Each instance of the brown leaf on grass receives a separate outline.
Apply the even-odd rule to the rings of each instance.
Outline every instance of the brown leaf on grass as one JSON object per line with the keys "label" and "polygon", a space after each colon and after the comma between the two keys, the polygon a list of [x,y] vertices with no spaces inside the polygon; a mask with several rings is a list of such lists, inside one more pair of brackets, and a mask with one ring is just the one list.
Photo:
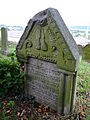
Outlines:
{"label": "brown leaf on grass", "polygon": [[48,116],[48,112],[46,112],[46,116]]}
{"label": "brown leaf on grass", "polygon": [[5,107],[7,104],[6,100],[3,104],[4,104]]}
{"label": "brown leaf on grass", "polygon": [[28,120],[25,114],[23,117],[24,120]]}
{"label": "brown leaf on grass", "polygon": [[41,106],[39,106],[38,111],[40,114],[42,111]]}
{"label": "brown leaf on grass", "polygon": [[86,108],[84,104],[83,106],[83,110],[84,112]]}
{"label": "brown leaf on grass", "polygon": [[24,115],[26,114],[26,110],[25,109],[22,111]]}
{"label": "brown leaf on grass", "polygon": [[31,120],[33,120],[33,116],[34,117],[32,113],[31,112],[30,119]]}
{"label": "brown leaf on grass", "polygon": [[48,112],[47,111],[47,107],[44,107],[43,110],[44,113]]}
{"label": "brown leaf on grass", "polygon": [[19,117],[20,116],[20,112],[17,112],[17,116]]}
{"label": "brown leaf on grass", "polygon": [[10,110],[5,111],[8,113],[10,113]]}

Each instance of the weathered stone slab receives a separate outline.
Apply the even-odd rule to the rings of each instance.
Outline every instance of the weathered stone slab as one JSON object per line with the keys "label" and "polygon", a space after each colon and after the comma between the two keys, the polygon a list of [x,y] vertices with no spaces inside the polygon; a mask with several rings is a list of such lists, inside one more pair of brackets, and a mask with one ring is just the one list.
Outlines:
{"label": "weathered stone slab", "polygon": [[90,63],[90,44],[87,44],[83,49],[82,56],[83,60],[85,60]]}
{"label": "weathered stone slab", "polygon": [[[31,92],[28,92],[33,94],[31,95],[34,95],[37,101],[41,101],[42,103],[42,101],[50,106],[54,107],[55,108],[56,108],[58,103],[55,102],[59,100],[57,100],[58,98],[58,94],[59,84],[58,84],[60,80],[61,73],[58,69],[56,65],[56,64],[51,63],[44,61],[32,58],[30,58],[29,61],[28,65],[27,63],[28,77],[28,90]],[[38,93],[38,97],[37,95]]]}
{"label": "weathered stone slab", "polygon": [[90,51],[90,40],[87,39],[82,37],[74,37],[75,40],[77,45],[78,45],[79,53],[82,57],[82,59],[88,62],[90,62],[90,53],[89,55]]}
{"label": "weathered stone slab", "polygon": [[78,45],[79,54],[82,55],[83,51],[83,46],[82,45]]}
{"label": "weathered stone slab", "polygon": [[6,55],[8,52],[8,41],[7,28],[3,27],[1,29],[1,53]]}
{"label": "weathered stone slab", "polygon": [[[18,58],[24,61],[27,56],[34,57],[36,58],[45,60],[53,62],[57,64],[59,68],[65,69],[71,71],[75,71],[75,69],[77,69],[76,65],[78,65],[78,62],[77,60],[79,55],[78,53],[78,49],[76,44],[68,29],[64,23],[60,15],[57,10],[50,8],[44,11],[39,13],[33,17],[34,18],[30,20],[27,27],[26,27],[24,32],[20,40],[18,45],[17,46],[17,56],[19,56]],[[75,63],[76,61],[77,63]]]}
{"label": "weathered stone slab", "polygon": [[63,113],[67,114],[72,110],[75,91],[76,75],[78,67],[78,62],[79,58],[78,49],[76,44],[65,24],[57,10],[52,8],[49,8],[37,14],[29,21],[27,26],[17,46],[17,55],[18,59],[20,62],[24,62],[25,66],[26,77],[25,80],[25,90],[26,96],[34,96],[36,101],[39,102],[46,104],[55,109],[59,114]]}

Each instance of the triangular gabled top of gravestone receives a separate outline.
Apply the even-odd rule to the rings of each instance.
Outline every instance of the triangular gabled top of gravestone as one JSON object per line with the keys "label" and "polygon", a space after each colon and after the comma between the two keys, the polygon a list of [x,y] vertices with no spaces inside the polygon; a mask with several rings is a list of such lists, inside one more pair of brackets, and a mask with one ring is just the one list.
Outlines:
{"label": "triangular gabled top of gravestone", "polygon": [[45,10],[40,12],[33,17],[28,23],[22,36],[21,37],[19,42],[17,46],[17,56],[20,61],[24,61],[27,60],[28,57],[33,57],[35,58],[44,60],[56,63],[59,69],[61,69],[74,72],[75,71],[77,70],[78,62],[79,57],[78,50],[77,46],[73,38],[65,24],[58,11],[57,10],[52,8],[49,8]]}

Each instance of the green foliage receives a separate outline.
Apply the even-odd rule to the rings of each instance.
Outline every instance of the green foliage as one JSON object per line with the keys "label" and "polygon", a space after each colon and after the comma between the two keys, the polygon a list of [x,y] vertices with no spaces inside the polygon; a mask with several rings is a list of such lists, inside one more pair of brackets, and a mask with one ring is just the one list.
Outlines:
{"label": "green foliage", "polygon": [[9,41],[8,42],[8,49],[11,53],[13,50],[13,53],[16,48],[16,43]]}
{"label": "green foliage", "polygon": [[7,56],[9,57],[4,56],[0,56],[0,97],[4,97],[7,93],[11,93],[10,94],[14,92],[15,93],[17,93],[21,91],[22,85],[22,78],[21,80],[22,76],[22,72],[20,70],[20,65],[17,60],[15,56],[15,53],[11,53]]}
{"label": "green foliage", "polygon": [[9,101],[0,102],[2,103],[1,109],[2,107],[1,116],[0,117],[3,119],[0,119],[1,120],[10,120],[10,118],[14,120],[17,120],[16,114],[16,110],[17,110],[15,107],[15,102],[13,100],[9,100]]}
{"label": "green foliage", "polygon": [[9,120],[9,117],[5,115],[7,114],[3,111],[2,112],[2,117],[1,115],[2,119],[3,120]]}
{"label": "green foliage", "polygon": [[10,100],[7,105],[11,107],[13,107],[15,105],[14,101]]}

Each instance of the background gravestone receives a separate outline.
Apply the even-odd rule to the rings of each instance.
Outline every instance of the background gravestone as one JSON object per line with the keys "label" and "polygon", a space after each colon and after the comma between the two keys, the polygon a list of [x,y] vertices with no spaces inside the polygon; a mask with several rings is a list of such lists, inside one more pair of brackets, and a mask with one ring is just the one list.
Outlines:
{"label": "background gravestone", "polygon": [[90,62],[90,40],[86,39],[82,37],[77,37],[79,38],[75,37],[74,38],[78,46],[79,52],[79,53],[82,57],[82,59],[88,62]]}
{"label": "background gravestone", "polygon": [[53,108],[61,114],[62,113],[68,114],[72,109],[75,97],[76,77],[77,76],[78,64],[79,57],[78,50],[77,46],[74,40],[66,26],[59,13],[56,9],[50,8],[49,8],[35,15],[28,23],[22,36],[21,37],[16,49],[17,51],[17,55],[18,59],[20,62],[24,62],[26,76],[25,79],[25,90],[26,96],[31,97],[29,96],[34,96],[36,101],[41,103],[43,102],[46,106],[47,104],[52,108]]}
{"label": "background gravestone", "polygon": [[8,41],[7,28],[3,27],[1,29],[1,53],[6,55],[8,51]]}
{"label": "background gravestone", "polygon": [[87,44],[84,48],[83,46],[82,58],[85,60],[90,63],[90,44]]}

